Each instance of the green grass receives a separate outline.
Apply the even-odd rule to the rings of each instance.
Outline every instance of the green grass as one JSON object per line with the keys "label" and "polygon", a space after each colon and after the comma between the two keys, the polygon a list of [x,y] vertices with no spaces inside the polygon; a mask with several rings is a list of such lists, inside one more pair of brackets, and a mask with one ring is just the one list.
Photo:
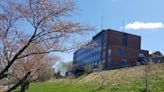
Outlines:
{"label": "green grass", "polygon": [[[47,82],[39,83],[31,83],[30,86],[29,90],[26,92],[143,92],[144,88],[145,88],[144,83],[144,66],[139,67],[129,68],[113,70],[109,71],[105,71],[101,72],[93,73],[83,78],[76,79],[70,80],[66,79],[52,80]],[[159,64],[161,65],[154,65],[151,67],[151,71],[149,74],[150,77],[148,77],[149,83],[148,87],[149,91],[150,92],[164,92],[164,64]],[[100,82],[102,79],[100,78],[104,78],[106,80],[104,85],[103,88],[100,88]],[[104,75],[105,75],[105,77],[101,77]],[[14,92],[18,92],[20,91],[16,91]],[[17,90],[19,90],[18,88]]]}

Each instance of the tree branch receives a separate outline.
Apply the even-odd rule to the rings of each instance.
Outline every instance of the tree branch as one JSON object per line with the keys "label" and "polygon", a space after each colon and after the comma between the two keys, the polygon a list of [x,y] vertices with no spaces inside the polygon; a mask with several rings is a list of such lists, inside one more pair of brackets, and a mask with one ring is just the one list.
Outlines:
{"label": "tree branch", "polygon": [[[33,34],[26,45],[19,51],[15,54],[13,58],[4,69],[0,72],[0,76],[4,76],[5,72],[9,71],[8,70],[11,66],[16,60],[17,58],[18,60],[19,55],[23,54],[22,53],[31,43],[36,34],[37,30],[36,28]],[[4,78],[5,77],[0,77],[0,79]]]}
{"label": "tree branch", "polygon": [[28,53],[30,54],[23,55],[17,58],[20,59],[21,59],[29,56],[41,54],[47,54],[53,52],[64,52],[70,50],[72,50],[72,47],[71,49],[67,49],[59,50],[53,50],[40,52]]}

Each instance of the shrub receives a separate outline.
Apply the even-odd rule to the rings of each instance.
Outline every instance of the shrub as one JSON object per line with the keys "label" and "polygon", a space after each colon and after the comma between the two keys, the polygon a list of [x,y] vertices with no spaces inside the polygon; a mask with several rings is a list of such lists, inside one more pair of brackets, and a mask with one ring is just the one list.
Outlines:
{"label": "shrub", "polygon": [[48,67],[46,67],[43,71],[39,73],[38,78],[38,80],[43,82],[51,79],[53,75],[53,71],[52,68]]}
{"label": "shrub", "polygon": [[84,66],[84,72],[88,74],[92,72],[92,66],[88,64]]}

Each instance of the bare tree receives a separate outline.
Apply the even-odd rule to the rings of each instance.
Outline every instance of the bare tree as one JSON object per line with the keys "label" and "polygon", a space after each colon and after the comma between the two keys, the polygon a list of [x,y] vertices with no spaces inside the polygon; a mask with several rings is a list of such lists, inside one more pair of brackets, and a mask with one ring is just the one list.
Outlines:
{"label": "bare tree", "polygon": [[[13,64],[18,62],[19,61],[24,60],[28,57],[35,55],[46,54],[52,52],[61,52],[71,50],[75,47],[74,44],[70,44],[70,43],[75,41],[75,39],[72,39],[73,35],[80,35],[88,31],[85,31],[93,28],[88,25],[82,25],[81,23],[75,22],[71,20],[68,20],[68,18],[72,13],[75,8],[76,8],[73,0],[23,0],[19,1],[11,0],[2,0],[0,4],[0,65],[0,79],[7,77],[9,69],[10,69]],[[36,51],[30,51],[32,52],[27,51],[30,46],[41,46],[45,49],[40,49]],[[32,71],[30,71],[26,73],[22,79],[20,79],[20,84],[22,84],[27,77],[31,75]]]}

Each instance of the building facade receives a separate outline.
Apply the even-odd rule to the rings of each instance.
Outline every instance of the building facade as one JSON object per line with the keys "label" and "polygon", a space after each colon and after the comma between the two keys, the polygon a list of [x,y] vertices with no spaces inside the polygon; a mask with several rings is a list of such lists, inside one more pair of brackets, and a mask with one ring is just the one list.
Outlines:
{"label": "building facade", "polygon": [[136,59],[139,57],[143,57],[143,56],[147,57],[149,56],[149,52],[145,50],[141,50],[141,36],[139,36],[123,32],[116,31],[116,30],[109,29],[107,30],[103,30],[99,33],[93,37],[92,41],[87,44],[86,45],[86,46],[77,50],[74,54],[73,61],[73,65],[75,70],[83,70],[85,65],[88,64],[90,64],[93,68],[97,68],[99,64],[102,64],[104,67],[104,69],[108,69],[117,68],[121,67],[132,66],[136,65]]}

